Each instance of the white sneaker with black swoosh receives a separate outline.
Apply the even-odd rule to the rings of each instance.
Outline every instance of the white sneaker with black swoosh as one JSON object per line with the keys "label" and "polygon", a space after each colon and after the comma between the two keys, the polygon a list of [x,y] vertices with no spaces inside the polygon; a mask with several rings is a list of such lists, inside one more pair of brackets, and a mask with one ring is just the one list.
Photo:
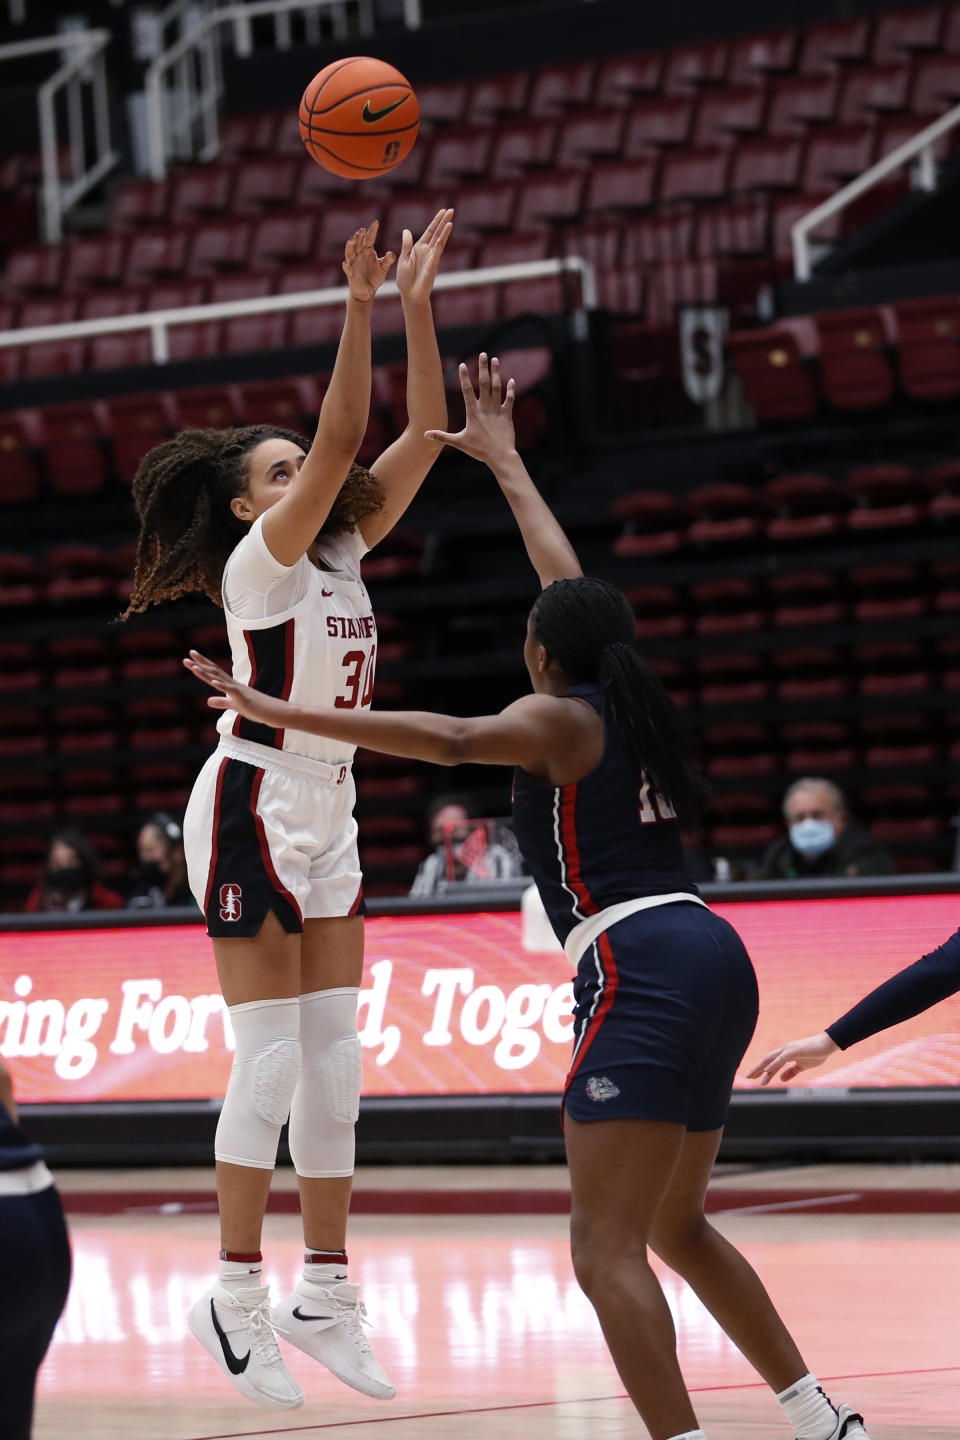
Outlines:
{"label": "white sneaker with black swoosh", "polygon": [[359,1286],[343,1281],[323,1285],[302,1279],[294,1293],[276,1305],[274,1319],[278,1332],[292,1344],[323,1365],[344,1383],[373,1398],[392,1399],[396,1393],[394,1386],[376,1360],[363,1328],[368,1323],[365,1308],[359,1297]]}
{"label": "white sneaker with black swoosh", "polygon": [[245,1397],[266,1408],[293,1409],[304,1405],[304,1394],[284,1363],[276,1339],[274,1319],[268,1303],[268,1289],[264,1287],[231,1290],[217,1282],[191,1308],[188,1322],[191,1331]]}
{"label": "white sneaker with black swoosh", "polygon": [[864,1426],[863,1417],[854,1411],[852,1407],[846,1404],[842,1404],[837,1407],[837,1425],[828,1440],[871,1440]]}

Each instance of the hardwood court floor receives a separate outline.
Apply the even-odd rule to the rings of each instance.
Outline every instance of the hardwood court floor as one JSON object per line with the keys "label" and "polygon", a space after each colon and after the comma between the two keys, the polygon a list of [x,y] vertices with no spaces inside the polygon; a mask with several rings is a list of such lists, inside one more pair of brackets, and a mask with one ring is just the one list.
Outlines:
{"label": "hardwood court floor", "polygon": [[[71,1216],[76,1270],[68,1308],[42,1373],[33,1440],[211,1440],[288,1435],[315,1440],[585,1440],[646,1436],[610,1363],[591,1309],[572,1279],[564,1215],[357,1215],[351,1229],[351,1273],[363,1286],[377,1355],[398,1386],[398,1399],[381,1404],[354,1393],[296,1351],[287,1350],[290,1366],[308,1395],[303,1410],[285,1413],[256,1409],[238,1396],[186,1329],[186,1311],[215,1274],[216,1218],[206,1209],[193,1213],[188,1203],[175,1214],[131,1205],[124,1214]],[[864,1409],[873,1440],[945,1440],[958,1434],[960,1390],[960,1214],[816,1214],[807,1207],[811,1172],[798,1172],[799,1209],[742,1206],[714,1218],[759,1269],[812,1367],[834,1394]],[[688,1290],[668,1271],[660,1270],[676,1323],[683,1367],[708,1440],[790,1440],[773,1399]],[[263,1247],[273,1294],[285,1293],[300,1273],[301,1240],[294,1215],[270,1214]],[[930,1167],[922,1183],[956,1184],[956,1169]],[[852,1168],[830,1167],[829,1180],[853,1188],[861,1183]],[[879,1186],[894,1184],[890,1170],[879,1173]],[[905,1171],[907,1189],[917,1173]]]}

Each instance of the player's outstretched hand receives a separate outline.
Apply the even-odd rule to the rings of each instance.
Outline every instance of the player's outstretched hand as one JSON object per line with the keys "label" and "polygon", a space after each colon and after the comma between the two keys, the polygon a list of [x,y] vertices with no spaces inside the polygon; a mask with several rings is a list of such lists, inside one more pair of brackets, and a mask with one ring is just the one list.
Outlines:
{"label": "player's outstretched hand", "polygon": [[454,211],[450,208],[439,210],[418,241],[414,242],[411,231],[405,228],[402,235],[402,246],[396,274],[396,283],[401,295],[408,303],[422,304],[429,300],[441,257],[452,231]]}
{"label": "player's outstretched hand", "polygon": [[207,703],[210,707],[217,710],[233,709],[250,720],[277,728],[285,728],[288,722],[290,707],[287,702],[273,698],[237,681],[219,666],[195,650],[191,650],[183,662],[186,668],[212,688],[224,693],[210,696]]}
{"label": "player's outstretched hand", "polygon": [[483,351],[479,357],[478,391],[474,391],[466,364],[459,365],[459,376],[465,404],[465,426],[460,432],[454,433],[432,430],[425,432],[427,439],[456,448],[495,469],[496,464],[515,451],[515,435],[512,417],[516,388],[514,379],[509,379],[504,390],[497,356],[489,360]]}
{"label": "player's outstretched hand", "polygon": [[360,301],[372,301],[376,292],[384,282],[396,258],[392,251],[381,257],[376,254],[375,245],[380,221],[374,220],[369,227],[359,229],[346,243],[344,260],[342,266],[353,298]]}
{"label": "player's outstretched hand", "polygon": [[781,1081],[789,1081],[805,1070],[819,1066],[840,1049],[825,1031],[816,1035],[787,1043],[771,1051],[748,1072],[748,1078],[754,1079],[762,1076],[761,1084],[766,1085],[779,1074]]}

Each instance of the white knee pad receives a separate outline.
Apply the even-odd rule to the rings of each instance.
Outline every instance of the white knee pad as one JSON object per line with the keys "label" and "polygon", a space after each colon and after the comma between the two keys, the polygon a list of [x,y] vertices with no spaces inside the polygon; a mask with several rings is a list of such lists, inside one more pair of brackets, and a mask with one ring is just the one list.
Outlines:
{"label": "white knee pad", "polygon": [[289,1134],[290,1153],[298,1175],[308,1178],[347,1177],[354,1173],[355,1125],[358,1116],[362,1076],[361,1046],[357,1032],[358,988],[347,987],[313,992],[300,997],[301,1068],[291,1108]]}
{"label": "white knee pad", "polygon": [[300,1068],[299,1000],[295,998],[251,1002],[228,1008],[236,1043],[234,1061],[216,1132],[215,1153],[217,1160],[256,1168],[273,1169],[280,1132],[288,1116]]}

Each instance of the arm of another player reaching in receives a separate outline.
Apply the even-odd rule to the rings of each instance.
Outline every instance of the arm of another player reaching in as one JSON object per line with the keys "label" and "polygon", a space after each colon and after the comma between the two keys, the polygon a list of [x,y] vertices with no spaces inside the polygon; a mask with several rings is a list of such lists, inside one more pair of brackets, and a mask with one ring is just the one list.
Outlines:
{"label": "arm of another player reaching in", "polygon": [[479,359],[478,392],[474,390],[465,364],[460,365],[460,378],[466,412],[464,429],[457,433],[429,431],[427,436],[458,449],[487,465],[497,480],[515,516],[530,560],[544,588],[557,579],[579,577],[582,572],[576,553],[561,526],[539,493],[516,448],[512,415],[516,388],[513,379],[508,380],[504,394],[498,358],[481,353]]}
{"label": "arm of another player reaching in", "polygon": [[779,1075],[785,1081],[793,1078],[803,1070],[815,1067],[840,1050],[846,1050],[863,1039],[912,1018],[960,990],[960,934],[959,930],[942,945],[882,983],[820,1034],[788,1043],[770,1052],[748,1072],[750,1078],[762,1077],[762,1085]]}
{"label": "arm of another player reaching in", "polygon": [[379,224],[375,220],[369,228],[357,231],[346,244],[343,268],[349,287],[345,321],[333,373],[322,404],[314,441],[297,475],[282,498],[264,514],[262,535],[273,557],[283,565],[292,566],[315,540],[347,475],[362,442],[369,419],[371,387],[371,346],[370,315],[375,292],[382,285],[395,258],[391,253],[379,258],[374,248]]}
{"label": "arm of another player reaching in", "polygon": [[495,715],[465,718],[425,712],[379,712],[356,708],[312,710],[270,697],[240,683],[200,653],[193,650],[183,664],[218,693],[207,701],[216,710],[236,709],[240,714],[265,724],[303,731],[395,756],[446,765],[466,763],[520,766],[535,773],[548,769],[551,758],[566,753],[582,741],[589,721],[585,708],[548,695],[526,695]]}
{"label": "arm of another player reaching in", "polygon": [[0,1058],[0,1102],[14,1121],[18,1120],[18,1113],[14,1098],[11,1073],[5,1062]]}
{"label": "arm of another player reaching in", "polygon": [[409,505],[443,447],[425,436],[427,429],[448,424],[443,374],[430,300],[439,262],[452,230],[453,210],[440,210],[415,245],[410,230],[404,229],[396,279],[403,305],[407,352],[407,379],[406,396],[408,420],[405,430],[371,467],[385,492],[384,509],[359,521],[358,528],[367,546],[372,547],[390,532]]}

